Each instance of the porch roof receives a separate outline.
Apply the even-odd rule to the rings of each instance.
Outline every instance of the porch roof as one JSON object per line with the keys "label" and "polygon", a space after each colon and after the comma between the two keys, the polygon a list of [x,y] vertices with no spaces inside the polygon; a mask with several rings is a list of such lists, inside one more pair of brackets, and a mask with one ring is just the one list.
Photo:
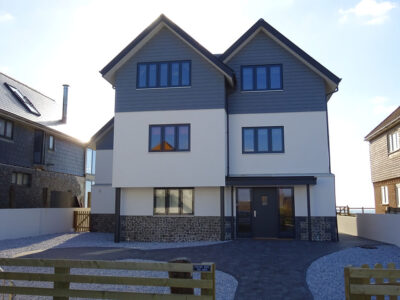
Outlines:
{"label": "porch roof", "polygon": [[245,176],[227,176],[225,181],[227,186],[255,186],[278,185],[304,185],[308,184],[315,185],[318,179],[314,176],[251,176],[253,177]]}

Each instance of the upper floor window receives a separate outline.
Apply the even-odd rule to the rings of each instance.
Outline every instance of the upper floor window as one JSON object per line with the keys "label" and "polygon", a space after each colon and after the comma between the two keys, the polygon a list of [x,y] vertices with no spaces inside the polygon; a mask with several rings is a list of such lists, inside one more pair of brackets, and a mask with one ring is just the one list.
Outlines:
{"label": "upper floor window", "polygon": [[242,153],[284,153],[284,136],[283,127],[279,126],[275,126],[273,127],[248,127],[242,128]]}
{"label": "upper floor window", "polygon": [[174,62],[162,62],[142,63],[138,63],[137,68],[137,88],[155,88],[174,87],[191,86],[191,61],[176,61]]}
{"label": "upper floor window", "polygon": [[96,151],[92,149],[88,148],[86,150],[86,174],[95,174],[95,169],[96,155]]}
{"label": "upper floor window", "polygon": [[50,135],[49,134],[48,144],[48,148],[49,150],[53,150],[54,152],[55,148],[55,141],[54,136]]}
{"label": "upper floor window", "polygon": [[6,138],[8,139],[12,139],[13,137],[13,123],[10,121],[3,119],[0,118],[0,137]]}
{"label": "upper floor window", "polygon": [[149,152],[158,152],[162,151],[166,152],[175,151],[190,151],[190,124],[180,124],[176,125],[150,125],[149,130]]}
{"label": "upper floor window", "polygon": [[267,90],[283,90],[282,75],[282,65],[257,65],[255,66],[242,66],[241,70],[242,86],[242,91],[249,91],[260,90],[258,91]]}
{"label": "upper floor window", "polygon": [[397,132],[395,132],[388,135],[388,143],[389,153],[394,152],[400,149],[400,140],[399,133]]}

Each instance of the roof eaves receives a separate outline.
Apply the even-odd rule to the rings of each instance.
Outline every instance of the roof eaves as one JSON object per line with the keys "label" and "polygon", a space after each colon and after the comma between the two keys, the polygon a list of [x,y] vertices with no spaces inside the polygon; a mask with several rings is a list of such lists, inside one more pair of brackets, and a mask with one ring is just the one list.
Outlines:
{"label": "roof eaves", "polygon": [[90,138],[90,142],[88,143],[95,143],[114,125],[114,117],[113,117],[102,127]]}
{"label": "roof eaves", "polygon": [[340,83],[341,79],[334,74],[325,67],[318,62],[304,51],[292,42],[277,30],[261,18],[248,30],[230,47],[219,57],[223,62],[244,42],[261,27],[263,28],[273,36],[302,58],[311,65],[324,75],[330,80],[337,85]]}
{"label": "roof eaves", "polygon": [[188,43],[197,50],[208,59],[216,66],[228,76],[233,83],[234,79],[234,71],[211,53],[199,43],[195,40],[188,34],[163,14],[162,14],[143,31],[127,46],[99,72],[104,76],[121,60],[145,38],[149,34],[161,23],[164,22],[168,26],[180,36]]}
{"label": "roof eaves", "polygon": [[[366,141],[370,141],[374,138],[388,130],[397,124],[400,124],[400,106],[396,109],[387,117],[381,122],[369,133],[365,136],[364,140]],[[392,120],[387,123],[386,122],[391,119],[392,116],[397,114],[399,115]]]}

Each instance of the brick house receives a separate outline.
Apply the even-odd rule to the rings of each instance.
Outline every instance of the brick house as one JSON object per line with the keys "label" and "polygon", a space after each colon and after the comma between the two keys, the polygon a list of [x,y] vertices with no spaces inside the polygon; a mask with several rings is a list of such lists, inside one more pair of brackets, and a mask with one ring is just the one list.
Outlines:
{"label": "brick house", "polygon": [[[56,101],[48,97],[26,85],[0,72],[0,208],[27,208],[84,206],[87,201],[87,193],[91,188],[91,183],[94,178],[92,173],[93,151],[86,149],[86,144],[76,138],[65,133],[67,117],[68,86],[64,85],[63,101]],[[85,159],[85,153],[90,153],[90,161]]]}
{"label": "brick house", "polygon": [[388,207],[396,208],[400,207],[400,106],[394,111],[365,137],[364,139],[369,142],[370,150],[371,176],[374,188],[375,204],[376,213],[385,213]]}

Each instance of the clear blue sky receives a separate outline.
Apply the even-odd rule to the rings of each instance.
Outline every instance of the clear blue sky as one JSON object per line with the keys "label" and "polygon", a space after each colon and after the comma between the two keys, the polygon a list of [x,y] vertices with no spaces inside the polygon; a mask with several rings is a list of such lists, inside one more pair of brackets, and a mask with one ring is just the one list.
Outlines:
{"label": "clear blue sky", "polygon": [[329,101],[329,117],[331,140],[332,171],[336,174],[337,203],[355,206],[373,206],[372,185],[370,179],[368,144],[363,141],[364,136],[400,104],[400,1],[359,0],[319,1],[304,0],[256,1],[208,1],[98,1],[79,0],[71,1],[8,1],[0,0],[0,71],[5,73],[35,88],[53,98],[61,101],[63,83],[71,84],[69,110],[70,132],[86,140],[113,115],[114,91],[98,72],[105,65],[161,13],[165,14],[213,53],[221,53],[260,18],[264,19],[330,70],[343,79],[336,94]]}

